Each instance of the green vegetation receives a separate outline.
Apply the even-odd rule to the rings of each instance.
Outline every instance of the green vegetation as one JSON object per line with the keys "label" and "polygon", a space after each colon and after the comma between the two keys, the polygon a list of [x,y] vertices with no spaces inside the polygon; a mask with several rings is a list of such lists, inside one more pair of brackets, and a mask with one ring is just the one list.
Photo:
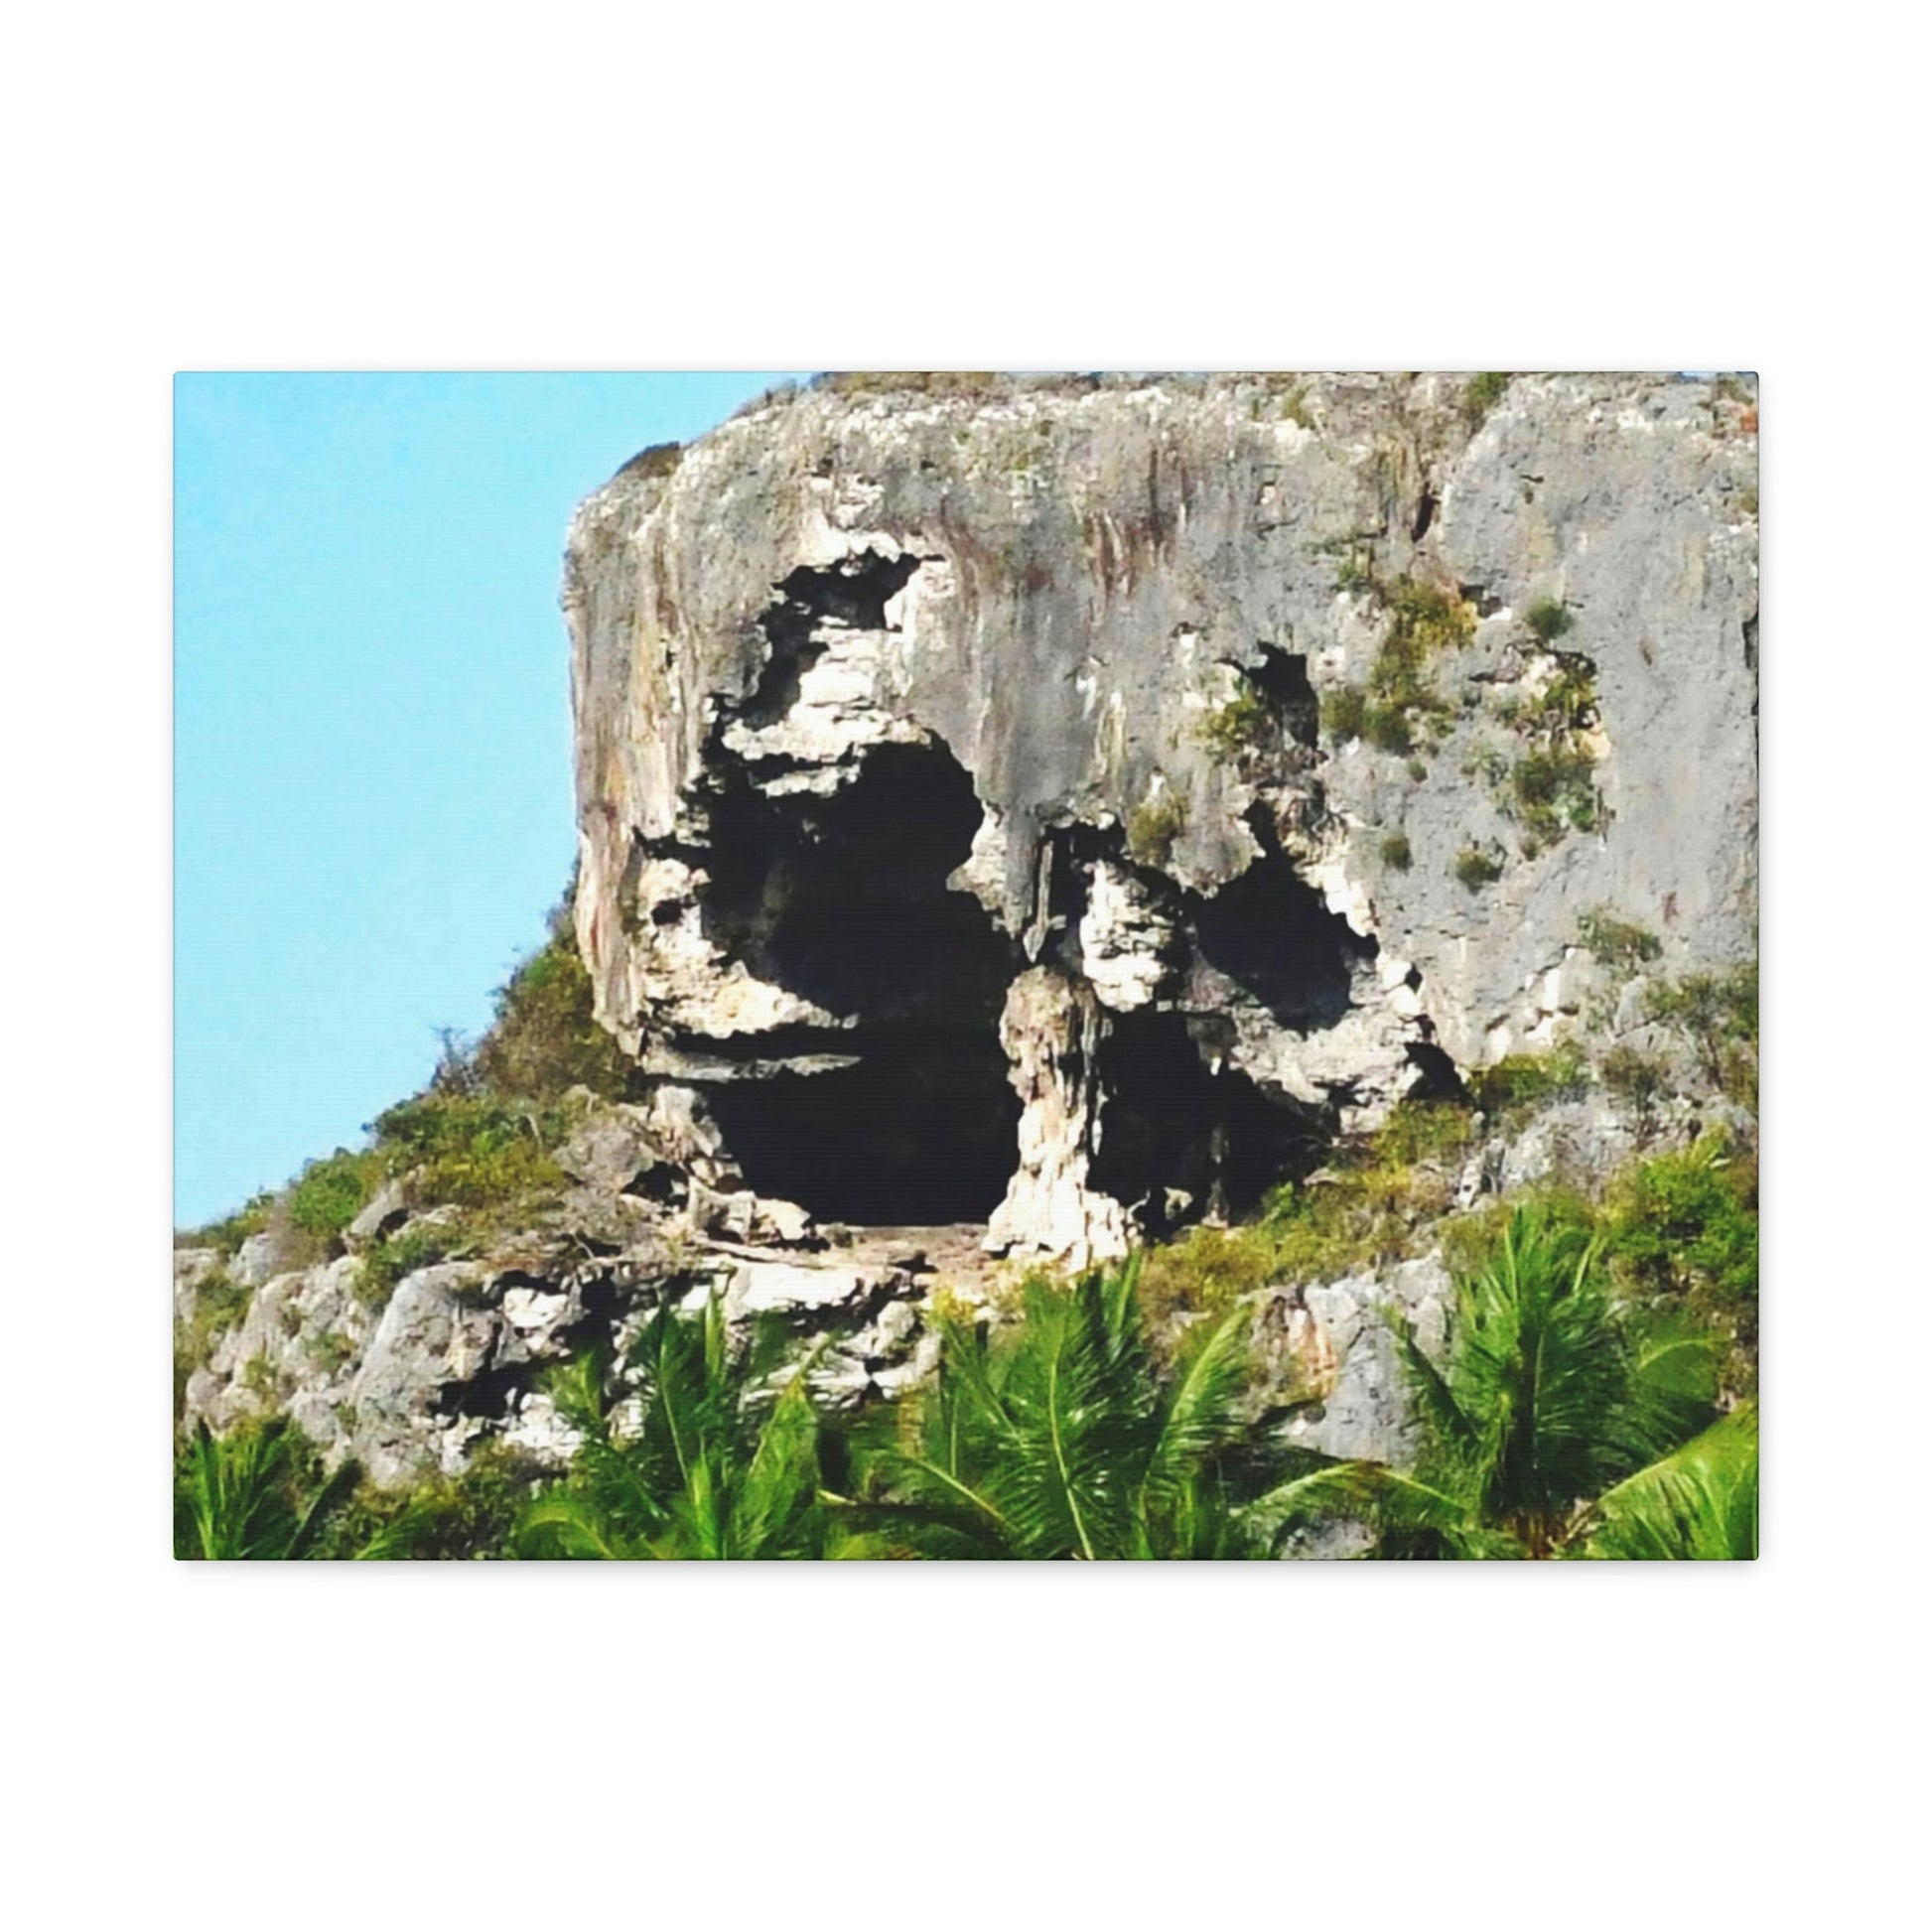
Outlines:
{"label": "green vegetation", "polygon": [[1388,606],[1390,621],[1363,687],[1346,686],[1321,698],[1321,729],[1340,741],[1360,737],[1381,751],[1408,757],[1425,741],[1433,742],[1445,730],[1452,709],[1434,685],[1430,668],[1435,657],[1468,643],[1476,625],[1474,610],[1451,593],[1405,577],[1386,587],[1376,584],[1368,565],[1351,556],[1338,589],[1373,588]]}
{"label": "green vegetation", "polygon": [[311,1337],[305,1345],[305,1353],[316,1368],[324,1375],[332,1378],[354,1358],[357,1344],[342,1330],[331,1329]]}
{"label": "green vegetation", "polygon": [[1237,764],[1245,758],[1266,749],[1275,733],[1275,717],[1263,696],[1245,681],[1231,700],[1206,716],[1198,730],[1203,743],[1220,758]]}
{"label": "green vegetation", "polygon": [[1128,854],[1139,863],[1154,868],[1165,867],[1171,858],[1173,846],[1186,829],[1187,817],[1185,801],[1176,791],[1165,787],[1152,795],[1130,813],[1125,830]]}
{"label": "green vegetation", "polygon": [[[825,372],[814,379],[813,385],[846,395],[919,394],[938,397],[955,396],[982,397],[1010,385],[1012,378],[996,372],[970,371],[900,372],[888,371]],[[1069,378],[1089,387],[1091,378]]]}
{"label": "green vegetation", "polygon": [[1482,1112],[1511,1121],[1553,1101],[1580,1097],[1591,1083],[1588,1068],[1575,1048],[1564,1047],[1547,1053],[1511,1055],[1468,1076],[1467,1086],[1474,1105]]}
{"label": "green vegetation", "polygon": [[[1497,787],[1502,808],[1524,825],[1523,850],[1526,858],[1559,841],[1568,830],[1590,831],[1599,825],[1603,811],[1595,784],[1593,748],[1587,736],[1598,722],[1598,694],[1588,658],[1561,654],[1548,681],[1498,707],[1500,721],[1531,741],[1531,751],[1513,763],[1488,747],[1471,759],[1469,774],[1484,776]],[[1553,637],[1568,625],[1563,607],[1547,603],[1532,611],[1533,626]]]}
{"label": "green vegetation", "polygon": [[474,1078],[486,1093],[544,1104],[554,1103],[570,1088],[582,1085],[607,1098],[623,1097],[634,1072],[613,1036],[594,1019],[592,986],[576,942],[567,899],[551,915],[549,939],[539,951],[516,968],[507,984],[496,992],[493,1022],[474,1050]]}
{"label": "green vegetation", "polygon": [[1713,1132],[1686,1151],[1659,1154],[1639,1164],[1610,1188],[1604,1211],[1605,1247],[1610,1260],[1633,1293],[1681,1305],[1726,1345],[1725,1385],[1744,1393],[1755,1387],[1759,1240],[1756,1156]]}
{"label": "green vegetation", "polygon": [[214,1247],[226,1258],[232,1258],[245,1241],[264,1231],[269,1225],[276,1198],[273,1192],[261,1192],[233,1214],[200,1228],[177,1232],[174,1245],[178,1248]]}
{"label": "green vegetation", "polygon": [[1567,830],[1589,831],[1596,829],[1601,806],[1595,784],[1595,761],[1587,752],[1567,747],[1531,752],[1510,768],[1507,806],[1525,827],[1524,855],[1531,858],[1540,850],[1559,841]]}
{"label": "green vegetation", "polygon": [[497,1441],[479,1446],[463,1473],[455,1478],[436,1475],[408,1490],[380,1490],[365,1484],[327,1519],[317,1543],[318,1556],[391,1560],[472,1560],[509,1557],[519,1518],[538,1490],[539,1472],[528,1458]]}
{"label": "green vegetation", "polygon": [[324,1479],[315,1452],[284,1418],[242,1426],[218,1440],[202,1423],[179,1450],[176,1469],[175,1555],[186,1560],[284,1560],[313,1555],[328,1515],[345,1500],[357,1472],[348,1464]]}
{"label": "green vegetation", "polygon": [[343,1233],[368,1203],[385,1177],[385,1165],[380,1155],[372,1150],[353,1152],[340,1149],[332,1156],[308,1164],[291,1187],[283,1205],[289,1225],[328,1252],[334,1251]]}
{"label": "green vegetation", "polygon": [[244,1319],[254,1292],[231,1278],[224,1270],[217,1269],[203,1277],[195,1291],[193,1318],[176,1321],[174,1335],[174,1414],[181,1419],[188,1382],[197,1370],[207,1366],[220,1337]]}
{"label": "green vegetation", "polygon": [[1362,549],[1350,549],[1338,565],[1334,587],[1337,592],[1356,595],[1372,591],[1376,584],[1371,553]]}
{"label": "green vegetation", "polygon": [[1726,974],[1701,973],[1688,975],[1673,984],[1651,986],[1645,993],[1645,1018],[1676,1030],[1691,1045],[1705,1078],[1739,1104],[1755,1110],[1759,992],[1756,963]]}
{"label": "green vegetation", "polygon": [[1419,735],[1434,736],[1449,715],[1449,708],[1431,680],[1430,667],[1436,656],[1466,644],[1475,631],[1474,610],[1451,593],[1407,578],[1389,588],[1390,622],[1368,676],[1364,736],[1379,749],[1407,755]]}
{"label": "green vegetation", "polygon": [[1600,907],[1584,914],[1578,921],[1579,942],[1598,963],[1621,970],[1627,976],[1633,976],[1642,965],[1661,958],[1662,945],[1657,935],[1642,926],[1619,919],[1606,909]]}
{"label": "green vegetation", "polygon": [[651,478],[669,475],[679,467],[684,453],[681,445],[674,441],[649,446],[625,463],[617,473],[618,478],[632,476]]}
{"label": "green vegetation", "polygon": [[1668,1072],[1659,1060],[1630,1045],[1618,1045],[1605,1053],[1598,1069],[1603,1088],[1635,1116],[1640,1144],[1648,1140],[1653,1130],[1657,1105],[1669,1092]]}
{"label": "green vegetation", "polygon": [[[1756,1517],[1738,1499],[1756,1484],[1754,1416],[1714,1437],[1716,1385],[1710,1341],[1613,1294],[1600,1245],[1559,1217],[1521,1209],[1512,1215],[1484,1266],[1459,1276],[1448,1354],[1439,1368],[1400,1319],[1391,1318],[1417,1406],[1424,1443],[1412,1472],[1375,1462],[1307,1458],[1315,1465],[1266,1494],[1243,1517],[1273,1542],[1294,1530],[1336,1521],[1361,1524],[1382,1557],[1536,1558],[1613,1554],[1645,1539],[1660,1555],[1754,1557]],[[1717,1511],[1697,1506],[1683,1480],[1688,1464],[1704,1470]]]}
{"label": "green vegetation", "polygon": [[1758,1501],[1757,1405],[1746,1401],[1681,1449],[1607,1490],[1590,1508],[1578,1555],[1594,1559],[1718,1561],[1755,1557],[1758,1546]]}
{"label": "green vegetation", "polygon": [[1158,1320],[1179,1311],[1208,1313],[1224,1309],[1241,1296],[1271,1284],[1318,1282],[1394,1259],[1411,1250],[1418,1230],[1450,1206],[1453,1171],[1475,1135],[1467,1109],[1447,1102],[1409,1101],[1400,1106],[1382,1131],[1337,1144],[1326,1167],[1304,1181],[1275,1189],[1257,1223],[1229,1229],[1198,1227],[1148,1254],[1140,1294]]}
{"label": "green vegetation", "polygon": [[1413,862],[1413,854],[1411,844],[1406,834],[1397,833],[1384,838],[1380,847],[1380,854],[1383,864],[1392,870],[1400,872],[1408,872]]}
{"label": "green vegetation", "polygon": [[[585,1441],[569,1472],[549,1478],[501,1444],[480,1451],[466,1475],[399,1492],[358,1487],[352,1465],[327,1477],[318,1456],[281,1418],[184,1444],[177,1467],[177,1548],[194,1557],[1235,1557],[1274,1554],[1299,1531],[1335,1520],[1363,1525],[1382,1557],[1729,1557],[1754,1553],[1755,1413],[1740,1373],[1725,1369],[1741,1405],[1719,1419],[1720,1358],[1748,1366],[1755,1309],[1754,1175],[1744,1155],[1717,1141],[1637,1165],[1599,1208],[1571,1194],[1441,1222],[1475,1124],[1459,1104],[1410,1102],[1381,1133],[1338,1148],[1329,1169],[1278,1193],[1253,1227],[1198,1231],[1120,1270],[1067,1284],[1035,1279],[1004,1322],[939,1297],[929,1313],[942,1338],[937,1374],[913,1393],[856,1416],[825,1414],[811,1395],[815,1362],[773,1331],[736,1342],[715,1300],[696,1316],[662,1306],[636,1341],[622,1377],[596,1351],[551,1372],[551,1393]],[[1422,1447],[1413,1470],[1319,1458],[1267,1433],[1244,1295],[1389,1261],[1440,1223],[1455,1281],[1455,1308],[1440,1360],[1393,1315],[1398,1351],[1415,1393]]]}
{"label": "green vegetation", "polygon": [[1575,618],[1562,601],[1546,597],[1532,604],[1524,616],[1528,626],[1545,645],[1550,645],[1574,627]]}
{"label": "green vegetation", "polygon": [[607,1357],[599,1350],[582,1355],[554,1374],[549,1385],[562,1413],[584,1434],[584,1446],[567,1480],[536,1497],[519,1515],[513,1546],[522,1557],[616,1559],[827,1557],[840,1554],[847,1534],[822,1499],[821,1423],[808,1396],[809,1356],[774,1396],[764,1384],[775,1366],[770,1337],[753,1357],[734,1359],[721,1307],[715,1297],[695,1319],[661,1308],[637,1343],[630,1362],[643,1376],[634,1428],[617,1428],[606,1394]]}
{"label": "green vegetation", "polygon": [[[449,1203],[492,1213],[496,1223],[534,1206],[565,1183],[550,1155],[566,1130],[562,1100],[576,1086],[613,1098],[628,1093],[631,1070],[616,1042],[594,1019],[590,980],[575,946],[569,895],[550,916],[548,938],[496,992],[491,1025],[473,1045],[446,1035],[441,1062],[427,1088],[383,1113],[370,1127],[370,1146],[310,1163],[281,1195],[261,1194],[236,1215],[177,1239],[177,1245],[210,1245],[230,1255],[251,1235],[275,1229],[292,1266],[340,1254],[344,1232],[387,1180],[409,1177],[413,1204]],[[374,1281],[379,1282],[386,1261],[377,1256]]]}
{"label": "green vegetation", "polygon": [[1465,421],[1472,432],[1479,427],[1506,391],[1510,378],[1507,372],[1481,372],[1470,377],[1463,392],[1462,405]]}
{"label": "green vegetation", "polygon": [[1343,686],[1319,696],[1320,726],[1323,734],[1340,742],[1363,736],[1367,718],[1367,700],[1364,692],[1357,686]]}
{"label": "green vegetation", "polygon": [[1023,1559],[1215,1558],[1250,1554],[1235,1511],[1235,1450],[1253,1431],[1242,1402],[1248,1376],[1245,1311],[1190,1332],[1178,1360],[1165,1372],[1152,1351],[1132,1264],[1109,1277],[1089,1276],[1069,1287],[1030,1283],[1021,1319],[989,1338],[984,1326],[945,1323],[939,1371],[931,1384],[903,1404],[894,1439],[871,1460],[852,1512],[882,1554]]}
{"label": "green vegetation", "polygon": [[459,1222],[443,1224],[414,1223],[374,1243],[362,1256],[355,1284],[355,1297],[365,1305],[377,1309],[387,1304],[397,1286],[407,1275],[441,1261],[463,1244],[468,1230]]}
{"label": "green vegetation", "polygon": [[1493,883],[1501,877],[1502,865],[1490,852],[1474,846],[1462,848],[1454,863],[1453,875],[1464,888],[1473,892]]}

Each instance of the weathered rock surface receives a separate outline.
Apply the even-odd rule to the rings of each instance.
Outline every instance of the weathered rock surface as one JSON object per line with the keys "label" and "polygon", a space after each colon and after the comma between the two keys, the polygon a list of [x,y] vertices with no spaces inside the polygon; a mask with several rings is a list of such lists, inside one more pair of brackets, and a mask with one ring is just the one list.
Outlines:
{"label": "weathered rock surface", "polygon": [[[1420,1085],[1438,1093],[1509,1054],[1570,1041],[1680,1053],[1645,1018],[1647,981],[1755,958],[1755,412],[1707,384],[1644,376],[1518,377],[1473,427],[1458,377],[1227,378],[995,384],[969,393],[807,391],[755,409],[692,446],[672,474],[625,471],[579,510],[567,563],[580,826],[578,932],[601,1017],[649,1078],[635,1106],[575,1097],[555,1160],[570,1182],[523,1230],[468,1240],[401,1181],[370,1202],[335,1261],[302,1266],[284,1231],[176,1257],[177,1320],[212,1345],[187,1385],[186,1414],[220,1429],[274,1406],[385,1484],[457,1467],[492,1437],[561,1467],[577,1441],[541,1387],[548,1364],[634,1336],[653,1309],[719,1302],[736,1331],[766,1318],[809,1340],[814,1394],[839,1406],[902,1392],[933,1369],[932,1290],[984,1305],[995,1253],[1081,1265],[1196,1222],[1230,1220]],[[1284,1283],[1255,1299],[1258,1403],[1294,1442],[1328,1454],[1403,1460],[1410,1437],[1387,1309],[1440,1344],[1449,1284],[1434,1256],[1336,1280]],[[1723,1103],[1680,1066],[1654,1119],[1583,1092],[1471,1153],[1450,1190],[1457,1205],[1558,1173],[1606,1170],[1652,1132],[1687,1137]],[[1386,693],[1395,612],[1417,585],[1451,617],[1394,725],[1363,714]],[[1601,963],[1586,941],[1592,914],[1648,930],[1658,956]],[[381,1247],[436,1228],[445,1257],[372,1291]],[[1567,819],[1537,818],[1523,762],[1540,756],[1569,775]],[[1493,881],[1457,877],[1470,852],[1494,861]]]}
{"label": "weathered rock surface", "polygon": [[[1373,1125],[1403,1092],[1632,1015],[1625,983],[1580,943],[1585,915],[1604,911],[1661,937],[1660,973],[1741,962],[1755,951],[1756,414],[1706,384],[1651,376],[1518,377],[1474,428],[1459,377],[1213,377],[851,394],[823,386],[759,406],[693,445],[670,475],[627,470],[579,510],[567,562],[581,837],[578,930],[603,1018],[648,1070],[701,1092],[746,1185],[830,1220],[988,1221],[995,1247],[1082,1261],[1190,1220],[1237,1211],[1339,1128]],[[1456,636],[1426,665],[1429,703],[1398,729],[1320,733],[1318,710],[1349,691],[1374,693],[1402,585],[1447,598]],[[1492,884],[1457,877],[1467,853],[1500,868]],[[1573,786],[1559,819],[1537,786]],[[1561,605],[1567,632],[1526,620]]]}

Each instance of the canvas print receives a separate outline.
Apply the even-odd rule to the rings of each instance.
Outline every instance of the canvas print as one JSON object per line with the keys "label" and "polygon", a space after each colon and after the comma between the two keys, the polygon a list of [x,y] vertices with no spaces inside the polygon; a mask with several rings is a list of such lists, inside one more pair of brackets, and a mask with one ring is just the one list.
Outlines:
{"label": "canvas print", "polygon": [[[242,859],[178,913],[179,1171],[200,1188],[174,1252],[176,1553],[195,1559],[1738,1559],[1757,1555],[1757,394],[1751,375],[1664,373],[843,374],[691,392],[675,376],[629,376],[622,405],[564,375],[518,426],[514,460],[410,468],[488,377],[441,377],[432,412],[292,535],[219,676],[195,670],[219,628],[218,578],[255,567],[302,449],[338,450],[402,401],[371,376],[345,402],[323,377],[180,381],[178,841],[184,895],[317,770],[376,786],[405,720],[435,771],[379,828],[423,855],[365,964],[338,955],[379,880],[349,809],[316,860],[336,907],[280,970]],[[381,676],[443,650],[417,701],[360,702],[346,765],[290,704],[271,753],[209,720],[252,679],[286,676],[275,625],[318,624],[300,676],[352,642],[330,545],[394,470],[417,508],[360,531],[371,613],[403,611]],[[467,944],[471,900],[528,941],[435,1041],[416,1021],[394,1082],[271,1173],[247,1166],[377,1021],[385,984]],[[545,610],[501,660],[385,558],[455,532],[486,544],[502,600],[532,595]],[[522,551],[515,490],[587,423],[614,451]],[[234,1043],[309,969],[313,1016]],[[625,436],[669,397],[698,417],[677,441]],[[490,752],[555,695],[556,733]],[[305,1073],[298,1038],[326,1023],[344,1043]],[[231,759],[273,763],[251,792]]]}

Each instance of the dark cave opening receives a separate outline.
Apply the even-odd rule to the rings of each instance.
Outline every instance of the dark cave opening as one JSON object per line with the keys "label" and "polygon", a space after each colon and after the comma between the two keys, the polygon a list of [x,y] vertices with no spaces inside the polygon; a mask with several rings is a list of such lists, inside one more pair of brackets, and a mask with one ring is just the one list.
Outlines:
{"label": "dark cave opening", "polygon": [[1343,916],[1329,909],[1318,891],[1301,877],[1264,820],[1258,814],[1252,825],[1263,846],[1263,856],[1210,898],[1190,897],[1189,916],[1202,962],[1248,991],[1283,1025],[1306,1031],[1335,1025],[1349,1009],[1353,965],[1376,956],[1376,942],[1355,933]]}
{"label": "dark cave opening", "polygon": [[709,1095],[719,1124],[751,1186],[835,1222],[899,1225],[984,1220],[999,1203],[1015,1165],[1019,1106],[997,1031],[1007,988],[1023,961],[975,898],[945,884],[967,857],[982,815],[970,776],[942,746],[883,745],[868,752],[858,777],[833,795],[762,796],[741,775],[714,807],[704,916],[708,933],[754,972],[851,1023],[847,1027],[784,1030],[784,1052],[857,1055],[855,1066],[712,1085]]}
{"label": "dark cave opening", "polygon": [[1109,1093],[1100,1117],[1099,1145],[1089,1172],[1090,1184],[1136,1209],[1148,1237],[1160,1239],[1211,1212],[1231,1219],[1253,1212],[1272,1188],[1318,1166],[1332,1138],[1332,1123],[1321,1111],[1269,1092],[1224,1061],[1212,1068],[1201,1052],[1196,1026],[1179,1013],[1145,1010],[1119,1017],[1100,1049],[1100,1071]]}
{"label": "dark cave opening", "polygon": [[883,1029],[863,1036],[858,1064],[830,1072],[779,1075],[754,1083],[720,1083],[709,1094],[716,1119],[752,1187],[762,1194],[795,1201],[821,1220],[868,1225],[928,1225],[985,1221],[999,1204],[1015,1167],[1020,1104],[990,1022],[975,1038],[949,1028]]}
{"label": "dark cave opening", "polygon": [[1246,675],[1293,741],[1305,747],[1314,747],[1318,737],[1318,699],[1308,674],[1308,655],[1291,651],[1263,639],[1263,663]]}

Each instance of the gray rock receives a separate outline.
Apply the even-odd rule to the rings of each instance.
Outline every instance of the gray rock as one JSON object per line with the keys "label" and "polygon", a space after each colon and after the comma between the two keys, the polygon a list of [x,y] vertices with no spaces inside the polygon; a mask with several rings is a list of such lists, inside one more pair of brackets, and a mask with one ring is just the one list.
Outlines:
{"label": "gray rock", "polygon": [[344,1232],[344,1244],[350,1253],[357,1253],[400,1228],[407,1219],[409,1210],[404,1183],[400,1180],[392,1180],[383,1185]]}
{"label": "gray rock", "polygon": [[[1631,998],[1580,945],[1580,921],[1601,907],[1660,936],[1663,974],[1754,957],[1756,777],[1756,439],[1699,383],[1647,376],[1520,376],[1472,432],[1457,377],[1213,377],[886,394],[820,388],[752,410],[693,445],[669,476],[626,471],[580,508],[567,560],[580,826],[578,932],[602,1017],[662,1089],[713,1188],[773,1190],[830,1219],[853,1218],[786,1173],[784,1146],[873,1137],[853,1161],[932,1175],[995,1159],[933,1125],[998,1110],[999,1049],[1020,1099],[994,1244],[1077,1260],[1116,1253],[1173,1198],[1214,1212],[1230,1174],[1264,1167],[1294,1131],[1374,1126],[1435,1056],[1466,1070],[1570,1037],[1613,1036],[1593,1014]],[[1468,633],[1426,667],[1445,706],[1419,757],[1314,731],[1315,706],[1364,685],[1394,620],[1384,591],[1410,578],[1466,601]],[[1592,828],[1527,840],[1508,772],[1542,743],[1510,704],[1544,690],[1567,664],[1595,692],[1562,741],[1595,798]],[[966,1219],[940,1188],[907,1186],[907,1219]],[[1501,878],[1475,891],[1455,877],[1467,847],[1501,855]],[[1573,627],[1547,645],[1526,622],[1538,600],[1560,601]]]}

